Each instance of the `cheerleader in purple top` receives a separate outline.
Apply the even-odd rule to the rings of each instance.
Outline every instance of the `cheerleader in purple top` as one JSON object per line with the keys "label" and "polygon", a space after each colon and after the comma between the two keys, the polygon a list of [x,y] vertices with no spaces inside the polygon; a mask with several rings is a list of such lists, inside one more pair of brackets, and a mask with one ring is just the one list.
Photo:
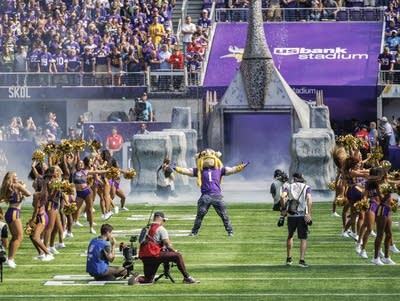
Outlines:
{"label": "cheerleader in purple top", "polygon": [[43,190],[43,184],[47,179],[39,183],[37,187],[38,191],[33,194],[33,210],[32,217],[28,224],[33,230],[29,236],[31,240],[39,255],[36,258],[43,261],[49,261],[54,259],[53,255],[50,252],[41,239],[42,233],[43,233],[48,222],[48,217],[45,209],[46,205],[46,201],[45,194]]}
{"label": "cheerleader in purple top", "polygon": [[370,205],[369,209],[365,212],[364,221],[360,229],[358,241],[356,247],[356,251],[362,259],[367,259],[366,246],[370,235],[375,224],[377,210],[380,204],[381,198],[380,186],[379,185],[383,183],[385,178],[386,172],[383,168],[379,167],[375,168],[371,168],[370,173],[370,179],[368,179],[365,185],[365,195],[369,200]]}
{"label": "cheerleader in purple top", "polygon": [[224,203],[220,185],[223,176],[231,175],[242,171],[247,165],[243,163],[233,167],[224,167],[219,158],[222,154],[211,149],[207,149],[196,155],[197,167],[193,168],[187,168],[177,167],[174,163],[169,167],[173,168],[178,173],[189,176],[197,177],[197,183],[201,191],[201,196],[198,201],[197,214],[190,236],[196,236],[201,226],[202,221],[208,211],[210,206],[213,206],[217,213],[223,221],[225,229],[229,236],[233,236],[233,229],[228,216],[225,203]]}
{"label": "cheerleader in purple top", "polygon": [[0,202],[6,202],[9,206],[7,211],[5,215],[5,219],[8,225],[12,237],[10,241],[9,246],[8,258],[6,264],[11,268],[16,268],[16,264],[14,260],[17,251],[22,241],[23,235],[23,229],[22,224],[20,218],[20,211],[23,198],[32,194],[26,188],[19,180],[15,172],[10,171],[4,176],[0,191]]}

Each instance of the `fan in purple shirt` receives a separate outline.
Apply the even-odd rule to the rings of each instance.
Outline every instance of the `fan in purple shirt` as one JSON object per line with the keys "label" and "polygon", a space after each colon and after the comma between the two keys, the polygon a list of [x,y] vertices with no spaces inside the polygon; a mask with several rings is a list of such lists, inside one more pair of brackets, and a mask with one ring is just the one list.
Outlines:
{"label": "fan in purple shirt", "polygon": [[224,167],[220,159],[221,153],[215,151],[211,149],[206,149],[198,154],[196,156],[197,167],[193,168],[188,168],[178,167],[173,164],[171,166],[176,172],[188,176],[197,177],[197,183],[201,191],[201,196],[198,201],[198,205],[196,218],[190,236],[196,236],[200,228],[203,219],[207,213],[210,206],[213,206],[217,213],[223,221],[225,229],[229,236],[233,236],[233,229],[228,216],[226,206],[223,200],[220,184],[223,176],[231,175],[242,171],[249,163],[242,163],[233,167]]}

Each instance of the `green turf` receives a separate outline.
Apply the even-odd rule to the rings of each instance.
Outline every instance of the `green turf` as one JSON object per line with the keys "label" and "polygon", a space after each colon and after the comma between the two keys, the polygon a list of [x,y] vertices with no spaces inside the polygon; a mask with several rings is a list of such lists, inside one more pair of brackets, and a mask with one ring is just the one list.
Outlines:
{"label": "green turf", "polygon": [[[176,268],[172,268],[172,274],[177,283],[173,284],[167,279],[161,279],[156,285],[132,286],[117,284],[102,286],[44,286],[44,281],[52,279],[54,275],[67,274],[85,274],[85,257],[80,255],[84,252],[91,237],[86,226],[82,228],[74,228],[74,238],[66,240],[67,247],[51,262],[39,262],[32,259],[36,252],[26,236],[16,258],[17,268],[14,270],[4,267],[4,282],[0,284],[0,299],[9,300],[29,299],[34,300],[217,300],[375,300],[384,297],[399,301],[400,295],[400,255],[392,255],[393,260],[399,262],[396,266],[374,266],[367,260],[361,260],[355,252],[353,242],[340,237],[341,226],[340,219],[330,217],[330,203],[314,203],[313,218],[306,259],[310,266],[307,270],[297,266],[299,241],[295,239],[293,266],[289,267],[284,265],[286,257],[285,241],[287,230],[286,225],[282,228],[276,227],[277,213],[271,210],[271,205],[254,204],[238,205],[230,205],[228,210],[235,230],[235,237],[228,237],[219,218],[211,208],[197,237],[172,237],[173,245],[182,252],[189,272],[202,283],[196,285],[185,285],[181,283],[182,277]],[[147,216],[150,211],[149,206],[141,205],[130,205],[130,212],[122,212],[112,217],[109,221],[117,231],[142,228],[147,221],[129,221],[125,219],[133,214]],[[168,215],[194,215],[196,210],[195,206],[156,206],[156,210],[161,209]],[[170,220],[165,224],[168,230],[190,230],[193,222],[185,220]],[[27,220],[31,212],[27,206],[22,213],[23,222]],[[399,239],[399,227],[393,226],[394,239]],[[373,239],[372,237],[367,249],[370,258],[372,253]],[[95,213],[98,231],[101,224],[98,211]],[[141,261],[136,261],[136,271],[142,272]],[[128,236],[116,238],[118,242],[130,240]],[[122,264],[123,258],[118,256],[114,263],[118,265]],[[398,220],[398,216],[394,215],[394,220]]]}

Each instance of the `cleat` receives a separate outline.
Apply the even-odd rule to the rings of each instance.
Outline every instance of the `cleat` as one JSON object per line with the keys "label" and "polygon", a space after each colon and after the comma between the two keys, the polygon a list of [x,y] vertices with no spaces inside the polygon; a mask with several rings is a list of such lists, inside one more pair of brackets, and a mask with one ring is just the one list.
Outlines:
{"label": "cleat", "polygon": [[383,251],[381,250],[383,249],[380,249],[378,254],[380,255],[377,255],[381,258],[385,258],[385,255]]}
{"label": "cleat", "polygon": [[60,249],[67,247],[66,246],[64,242],[60,243],[56,243],[55,245],[55,247],[57,250]]}
{"label": "cleat", "polygon": [[67,232],[65,236],[65,238],[73,238],[74,236],[72,232]]}
{"label": "cleat", "polygon": [[352,238],[356,241],[358,241],[358,237],[359,238],[357,234],[351,231],[348,232],[350,233],[348,233],[351,238]]}
{"label": "cleat", "polygon": [[331,215],[331,217],[340,217],[340,215],[336,212],[332,212]]}
{"label": "cleat", "polygon": [[50,261],[55,259],[53,255],[51,254],[47,254],[40,260],[43,261]]}
{"label": "cleat", "polygon": [[299,266],[305,268],[309,267],[308,266],[308,265],[304,260],[300,260],[299,262]]}
{"label": "cleat", "polygon": [[189,276],[187,278],[186,276],[183,280],[183,283],[188,284],[196,284],[200,282],[196,280],[192,277],[190,276]]}
{"label": "cleat", "polygon": [[234,233],[232,232],[228,232],[228,236],[231,237],[235,236],[234,235]]}
{"label": "cleat", "polygon": [[124,211],[128,211],[130,210],[126,207],[121,207],[121,209],[119,210]]}
{"label": "cleat", "polygon": [[78,221],[77,220],[74,224],[73,222],[73,226],[80,227],[84,226]]}
{"label": "cleat", "polygon": [[198,235],[198,233],[191,232],[188,236],[192,236],[193,237]]}
{"label": "cleat", "polygon": [[291,266],[293,262],[292,263],[292,258],[291,257],[287,257],[286,261],[286,265],[289,266]]}
{"label": "cleat", "polygon": [[91,227],[89,233],[94,234],[96,234],[96,232],[93,227]]}
{"label": "cleat", "polygon": [[349,230],[345,230],[347,231],[343,230],[341,236],[344,238],[350,238],[349,234]]}
{"label": "cleat", "polygon": [[114,208],[114,213],[117,214],[119,213],[119,208],[120,207],[116,206]]}
{"label": "cleat", "polygon": [[369,236],[374,237],[376,237],[376,233],[372,230]]}

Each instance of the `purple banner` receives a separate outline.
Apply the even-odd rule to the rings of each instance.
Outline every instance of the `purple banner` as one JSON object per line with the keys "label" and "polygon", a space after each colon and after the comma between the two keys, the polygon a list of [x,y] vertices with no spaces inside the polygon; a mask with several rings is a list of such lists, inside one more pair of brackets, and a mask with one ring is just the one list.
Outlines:
{"label": "purple banner", "polygon": [[[378,66],[377,59],[380,49],[382,30],[382,23],[285,23],[273,24],[269,23],[264,25],[266,36],[275,65],[289,84],[296,86],[376,86]],[[246,40],[247,30],[247,24],[229,24],[219,23],[217,26],[206,75],[204,86],[209,87],[228,86],[239,66]]]}

